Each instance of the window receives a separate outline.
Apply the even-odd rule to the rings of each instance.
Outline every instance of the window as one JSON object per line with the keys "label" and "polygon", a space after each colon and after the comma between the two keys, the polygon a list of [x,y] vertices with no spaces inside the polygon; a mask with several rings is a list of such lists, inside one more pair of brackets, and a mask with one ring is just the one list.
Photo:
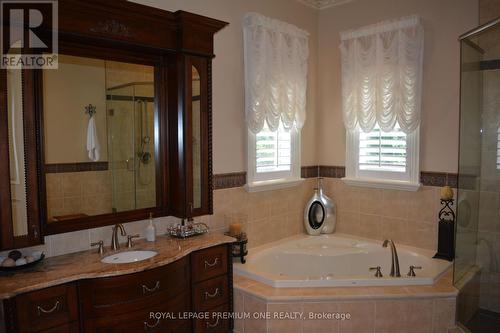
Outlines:
{"label": "window", "polygon": [[388,20],[340,33],[341,41],[342,109],[344,124],[347,133],[346,152],[346,183],[354,185],[390,188],[394,189],[417,190],[419,186],[419,130],[421,114],[421,104],[424,32],[421,20],[417,15]]}
{"label": "window", "polygon": [[419,186],[418,152],[419,140],[419,131],[418,129],[410,134],[405,134],[397,124],[392,132],[383,132],[377,125],[371,132],[366,133],[358,129],[351,131],[347,131],[347,141],[346,150],[347,154],[346,173],[345,181],[352,185],[360,185],[372,187],[378,187],[409,190],[417,190]]}
{"label": "window", "polygon": [[390,132],[382,132],[377,125],[373,131],[368,133],[360,132],[359,137],[359,167],[360,171],[376,171],[399,172],[406,172],[406,161],[407,137],[405,133],[401,132],[399,126]]}
{"label": "window", "polygon": [[284,129],[281,123],[277,131],[272,132],[266,123],[260,133],[254,134],[249,130],[248,135],[248,181],[247,190],[254,191],[272,189],[294,185],[300,180],[300,132],[295,127],[289,130]]}
{"label": "window", "polygon": [[285,131],[281,125],[278,130],[274,132],[270,131],[267,125],[256,136],[256,145],[255,149],[256,155],[256,173],[261,174],[273,172],[289,172],[291,168],[291,131]]}

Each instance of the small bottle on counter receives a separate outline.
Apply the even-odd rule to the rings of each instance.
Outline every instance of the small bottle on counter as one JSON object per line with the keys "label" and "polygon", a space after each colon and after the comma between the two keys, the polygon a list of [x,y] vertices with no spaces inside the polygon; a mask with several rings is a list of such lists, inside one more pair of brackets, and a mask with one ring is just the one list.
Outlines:
{"label": "small bottle on counter", "polygon": [[149,222],[149,224],[146,229],[146,237],[147,241],[152,242],[154,242],[156,238],[156,229],[153,222],[153,213],[150,213]]}

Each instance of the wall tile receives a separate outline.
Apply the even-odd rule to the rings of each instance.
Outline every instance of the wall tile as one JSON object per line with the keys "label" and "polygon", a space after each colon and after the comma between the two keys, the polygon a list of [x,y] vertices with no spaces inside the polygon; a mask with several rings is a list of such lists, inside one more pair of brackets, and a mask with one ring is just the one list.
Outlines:
{"label": "wall tile", "polygon": [[435,333],[446,332],[448,328],[455,326],[456,303],[455,299],[438,299],[434,301],[433,318],[433,328],[432,332]]}
{"label": "wall tile", "polygon": [[367,333],[374,332],[375,318],[375,302],[347,302],[339,304],[339,313],[348,313],[352,316],[350,320],[341,321],[339,324],[340,332],[343,333],[352,333],[365,332]]}
{"label": "wall tile", "polygon": [[254,333],[267,332],[267,320],[256,319],[252,317],[254,313],[259,313],[263,314],[267,310],[265,302],[257,298],[245,294],[244,299],[244,311],[251,314],[251,318],[244,321],[244,332],[251,333],[256,332]]}
{"label": "wall tile", "polygon": [[338,303],[332,302],[333,303],[323,302],[321,303],[303,303],[303,311],[306,318],[302,323],[303,325],[303,332],[326,333],[335,333],[339,332],[339,325],[340,321],[335,319],[309,319],[309,313],[317,314],[324,313],[335,313],[339,312],[339,307]]}
{"label": "wall tile", "polygon": [[51,251],[51,255],[53,256],[86,250],[90,248],[90,234],[89,230],[83,230],[62,234],[65,236],[57,235],[52,235],[45,238],[50,244]]}
{"label": "wall tile", "polygon": [[299,319],[278,319],[280,315],[298,313],[302,312],[302,303],[267,303],[267,310],[270,314],[273,319],[269,320],[267,324],[267,332],[270,333],[302,333],[302,321]]}
{"label": "wall tile", "polygon": [[336,231],[368,238],[376,239],[393,238],[395,242],[427,249],[435,249],[437,245],[437,232],[438,212],[440,208],[439,199],[439,187],[423,186],[415,192],[392,190],[386,190],[347,186],[339,179],[324,179],[324,187],[326,194],[332,198],[336,205],[338,210]]}

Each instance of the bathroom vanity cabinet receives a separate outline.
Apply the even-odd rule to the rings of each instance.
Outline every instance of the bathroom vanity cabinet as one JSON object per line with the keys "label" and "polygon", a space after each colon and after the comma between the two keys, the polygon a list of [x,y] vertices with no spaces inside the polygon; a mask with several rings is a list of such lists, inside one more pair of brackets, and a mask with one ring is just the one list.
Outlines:
{"label": "bathroom vanity cabinet", "polygon": [[[188,316],[192,313],[232,311],[232,264],[229,244],[223,244],[194,252],[165,266],[131,274],[79,280],[64,284],[22,294],[3,301],[6,332],[13,333],[35,332],[39,333],[114,332],[120,333],[155,332],[230,332],[232,324],[229,320],[214,318],[193,319]],[[152,318],[150,313],[160,313],[165,319]]]}
{"label": "bathroom vanity cabinet", "polygon": [[[212,214],[212,67],[214,34],[226,26],[226,22],[182,11],[171,12],[123,0],[110,1],[90,0],[59,0],[58,4],[57,49],[58,69],[0,69],[0,111],[0,143],[0,249],[20,248],[43,243],[43,236],[145,219],[152,213],[155,217],[171,215],[181,218]],[[96,138],[90,138],[91,147],[99,146],[99,154],[87,153],[89,137],[90,118],[94,123]],[[55,30],[46,19],[36,32],[42,38],[51,35]],[[50,6],[36,8],[46,17],[50,17]],[[4,27],[8,27],[8,20],[3,20]]]}

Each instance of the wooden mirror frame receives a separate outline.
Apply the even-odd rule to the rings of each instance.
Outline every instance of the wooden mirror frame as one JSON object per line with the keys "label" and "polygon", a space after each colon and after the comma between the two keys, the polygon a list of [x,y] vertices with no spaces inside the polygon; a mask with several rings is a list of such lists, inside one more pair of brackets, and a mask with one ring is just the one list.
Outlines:
{"label": "wooden mirror frame", "polygon": [[[28,201],[33,207],[30,211],[37,227],[38,237],[25,242],[12,236],[10,210],[2,208],[10,205],[10,174],[8,168],[0,168],[0,203],[2,207],[0,214],[0,249],[29,246],[41,243],[44,235],[55,234],[144,219],[152,212],[157,216],[173,215],[185,218],[188,214],[186,196],[188,184],[186,158],[187,130],[185,121],[184,90],[185,71],[183,66],[178,66],[178,59],[188,55],[204,58],[210,67],[213,56],[213,35],[228,23],[183,11],[171,12],[122,0],[109,1],[91,0],[58,0],[59,19],[58,26],[59,53],[117,61],[155,65],[155,141],[157,196],[157,207],[117,213],[92,216],[80,219],[47,224],[43,141],[42,70],[26,70],[27,89],[33,92],[33,101],[27,101],[30,108],[24,111],[26,115],[33,115],[33,129],[25,127],[25,140],[28,147],[33,147],[27,160],[32,166],[27,169],[27,192],[32,194]],[[207,151],[204,155],[203,166],[206,170],[203,185],[211,188],[205,189],[206,207],[202,212],[212,212],[212,188],[211,129],[207,129]],[[8,135],[4,135],[7,124],[5,112],[0,112],[0,158],[8,162]],[[6,72],[0,69],[0,107],[7,105]],[[48,27],[42,25],[46,34],[53,33]],[[212,110],[209,104],[207,112]]]}
{"label": "wooden mirror frame", "polygon": [[8,121],[7,82],[7,70],[3,69],[0,72],[0,161],[4,161],[5,167],[0,168],[0,248],[4,249],[19,248],[41,243],[43,238],[41,232],[41,227],[39,221],[40,212],[39,191],[37,164],[37,120],[34,112],[36,100],[35,95],[26,93],[33,90],[34,86],[34,82],[29,70],[23,70],[22,75],[23,119],[24,157],[26,189],[27,235],[15,236],[12,223],[12,210],[9,155]]}

